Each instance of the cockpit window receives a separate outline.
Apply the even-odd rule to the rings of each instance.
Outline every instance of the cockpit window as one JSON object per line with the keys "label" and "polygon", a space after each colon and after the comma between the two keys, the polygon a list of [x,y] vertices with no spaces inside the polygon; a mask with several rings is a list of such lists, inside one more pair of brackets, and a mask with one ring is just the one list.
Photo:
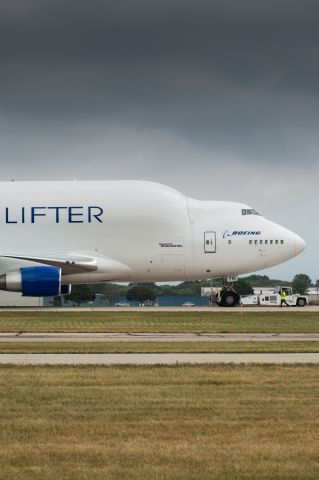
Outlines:
{"label": "cockpit window", "polygon": [[256,210],[252,209],[243,209],[241,211],[243,216],[244,215],[259,215],[259,214]]}

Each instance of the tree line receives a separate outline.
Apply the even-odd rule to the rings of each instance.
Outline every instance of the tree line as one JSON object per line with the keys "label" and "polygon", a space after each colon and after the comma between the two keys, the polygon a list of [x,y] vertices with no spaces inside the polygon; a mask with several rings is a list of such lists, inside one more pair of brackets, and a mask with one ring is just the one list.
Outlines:
{"label": "tree line", "polygon": [[[200,296],[202,287],[220,287],[224,284],[222,279],[213,279],[215,280],[193,281],[187,281],[174,285],[165,284],[161,285],[151,282],[125,285],[110,283],[94,285],[73,285],[71,295],[65,296],[66,301],[76,303],[78,306],[83,303],[94,302],[97,294],[102,294],[111,304],[114,297],[123,296],[129,301],[137,301],[142,303],[148,300],[153,301],[159,296]],[[295,275],[292,282],[284,281],[276,279],[271,279],[265,275],[251,275],[240,279],[234,283],[234,287],[240,295],[248,295],[253,293],[253,286],[263,288],[281,285],[292,286],[294,293],[306,294],[308,290],[313,284],[309,276],[305,274],[300,273]],[[55,302],[56,306],[60,303],[60,299],[56,298]],[[319,280],[315,284],[319,286]]]}

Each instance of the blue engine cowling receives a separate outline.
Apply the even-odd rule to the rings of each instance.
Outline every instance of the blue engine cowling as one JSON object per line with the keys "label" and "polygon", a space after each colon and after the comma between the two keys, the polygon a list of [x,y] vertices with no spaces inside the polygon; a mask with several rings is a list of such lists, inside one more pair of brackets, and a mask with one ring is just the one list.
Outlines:
{"label": "blue engine cowling", "polygon": [[24,296],[31,296],[35,297],[48,296],[57,296],[61,294],[61,269],[53,266],[36,266],[38,267],[20,268],[21,276],[21,291]]}
{"label": "blue engine cowling", "polygon": [[57,296],[61,294],[61,269],[54,266],[36,266],[34,267],[30,267],[22,268],[19,270],[9,272],[0,276],[0,290],[4,290],[14,292],[20,292],[25,296],[35,297],[44,296]]}

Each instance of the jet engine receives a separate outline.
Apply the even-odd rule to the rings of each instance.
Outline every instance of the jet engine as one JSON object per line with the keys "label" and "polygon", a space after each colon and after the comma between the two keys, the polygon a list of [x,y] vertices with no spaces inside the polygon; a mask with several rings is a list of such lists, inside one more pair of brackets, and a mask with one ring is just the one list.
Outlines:
{"label": "jet engine", "polygon": [[[14,292],[21,292],[25,296],[33,297],[46,296],[56,296],[61,295],[61,268],[52,266],[36,266],[23,268],[17,271],[8,272],[7,274],[0,275],[0,290],[4,290]],[[64,293],[66,293],[66,289],[63,287]]]}

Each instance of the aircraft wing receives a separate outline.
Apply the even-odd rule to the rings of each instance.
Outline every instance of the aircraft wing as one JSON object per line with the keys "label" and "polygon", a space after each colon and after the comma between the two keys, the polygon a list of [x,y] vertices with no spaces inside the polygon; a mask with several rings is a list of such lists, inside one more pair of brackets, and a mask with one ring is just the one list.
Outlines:
{"label": "aircraft wing", "polygon": [[96,258],[74,255],[64,255],[53,257],[49,256],[45,257],[25,256],[21,255],[2,255],[0,258],[5,258],[25,261],[37,263],[47,265],[53,266],[60,267],[63,275],[69,275],[73,274],[82,273],[92,272],[98,270],[98,263]]}

